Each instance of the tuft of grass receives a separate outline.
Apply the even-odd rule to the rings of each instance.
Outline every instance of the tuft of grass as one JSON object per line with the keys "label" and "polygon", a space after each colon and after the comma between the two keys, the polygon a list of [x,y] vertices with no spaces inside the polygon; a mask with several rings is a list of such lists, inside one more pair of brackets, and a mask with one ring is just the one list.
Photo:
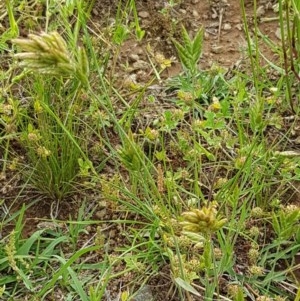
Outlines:
{"label": "tuft of grass", "polygon": [[46,193],[53,199],[61,200],[74,191],[75,180],[80,174],[79,160],[88,161],[87,156],[82,149],[86,147],[86,141],[80,137],[80,131],[85,131],[76,117],[83,103],[84,92],[88,82],[88,64],[85,52],[82,48],[77,48],[77,52],[73,55],[68,51],[66,42],[56,31],[48,34],[44,33],[40,35],[29,35],[27,39],[14,39],[13,43],[23,51],[14,55],[20,61],[20,67],[40,75],[32,74],[33,88],[30,92],[31,103],[19,117],[22,121],[22,131],[20,139],[21,145],[25,148],[29,162],[26,169],[26,174],[29,178],[31,183],[38,191]]}

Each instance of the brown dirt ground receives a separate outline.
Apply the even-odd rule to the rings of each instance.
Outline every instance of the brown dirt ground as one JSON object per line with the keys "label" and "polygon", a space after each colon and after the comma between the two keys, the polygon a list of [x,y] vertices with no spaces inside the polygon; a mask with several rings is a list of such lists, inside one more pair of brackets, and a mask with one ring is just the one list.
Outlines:
{"label": "brown dirt ground", "polygon": [[[138,13],[140,17],[140,27],[146,31],[146,37],[139,43],[132,39],[127,40],[122,47],[121,56],[122,61],[130,60],[130,55],[135,54],[142,56],[146,53],[145,49],[148,43],[152,46],[155,51],[163,53],[166,57],[177,56],[170,38],[180,39],[180,35],[181,25],[184,25],[192,37],[201,27],[205,27],[205,38],[203,47],[203,54],[199,65],[203,68],[211,66],[213,64],[218,64],[224,67],[230,67],[243,57],[243,51],[246,47],[246,40],[243,31],[240,1],[232,0],[213,1],[205,0],[194,0],[176,1],[179,3],[173,7],[169,7],[166,1],[141,0],[136,2]],[[100,29],[108,25],[108,20],[113,23],[117,7],[118,0],[105,0],[103,1],[96,1],[93,11],[93,20],[95,25]],[[278,25],[276,20],[271,19],[275,16],[271,5],[277,1],[265,1],[258,1],[257,6],[263,13],[260,19],[260,28],[261,32],[276,41],[275,33]],[[246,1],[246,12],[250,26],[253,24],[253,1]],[[177,74],[181,69],[179,63],[174,63],[168,71],[168,77]],[[273,55],[267,47],[264,47],[264,54],[271,59]]]}

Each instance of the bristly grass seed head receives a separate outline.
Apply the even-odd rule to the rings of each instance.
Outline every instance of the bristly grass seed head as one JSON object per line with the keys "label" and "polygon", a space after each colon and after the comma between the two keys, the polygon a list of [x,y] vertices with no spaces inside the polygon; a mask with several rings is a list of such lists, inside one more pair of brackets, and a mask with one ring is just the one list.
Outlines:
{"label": "bristly grass seed head", "polygon": [[38,35],[34,34],[29,34],[27,39],[13,39],[12,43],[20,47],[22,52],[14,55],[14,57],[22,61],[19,66],[30,69],[33,71],[37,71],[42,74],[71,77],[76,77],[84,86],[88,86],[88,82],[89,66],[86,54],[83,48],[78,47],[75,55],[76,59],[74,57],[69,51],[66,43],[59,33],[55,32],[47,33],[44,32]]}
{"label": "bristly grass seed head", "polygon": [[15,58],[22,60],[21,67],[25,67],[30,69],[37,70],[41,73],[45,74],[60,75],[69,75],[75,73],[75,64],[68,51],[66,43],[60,35],[56,32],[48,33],[42,33],[39,35],[29,34],[27,39],[13,39],[12,43],[20,47],[22,52],[14,55]]}
{"label": "bristly grass seed head", "polygon": [[193,209],[190,211],[182,213],[184,220],[181,224],[184,231],[198,233],[203,233],[208,234],[216,231],[223,227],[227,220],[226,218],[219,218],[218,214],[216,202],[212,202],[200,209]]}

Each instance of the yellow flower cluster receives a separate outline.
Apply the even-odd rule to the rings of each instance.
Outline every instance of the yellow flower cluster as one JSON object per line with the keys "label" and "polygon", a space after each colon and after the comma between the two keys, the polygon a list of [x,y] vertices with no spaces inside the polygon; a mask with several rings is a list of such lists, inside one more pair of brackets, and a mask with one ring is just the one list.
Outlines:
{"label": "yellow flower cluster", "polygon": [[220,218],[218,215],[217,206],[216,202],[211,202],[206,206],[201,209],[193,209],[190,211],[182,213],[184,220],[181,224],[184,231],[198,233],[210,233],[218,230],[223,227],[227,220],[226,218]]}

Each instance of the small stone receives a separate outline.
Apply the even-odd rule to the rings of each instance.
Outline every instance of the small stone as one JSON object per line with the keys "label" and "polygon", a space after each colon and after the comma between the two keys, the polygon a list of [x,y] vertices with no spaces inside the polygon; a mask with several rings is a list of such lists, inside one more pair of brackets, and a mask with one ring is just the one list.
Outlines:
{"label": "small stone", "polygon": [[195,17],[199,17],[199,13],[195,10],[193,10],[192,15]]}
{"label": "small stone", "polygon": [[230,30],[231,30],[232,26],[228,23],[225,23],[223,29],[227,31]]}
{"label": "small stone", "polygon": [[275,32],[275,37],[276,35],[277,39],[281,40],[282,36],[281,31],[282,30],[278,27]]}
{"label": "small stone", "polygon": [[241,19],[239,18],[235,18],[230,20],[232,22],[230,23],[237,24],[241,23]]}
{"label": "small stone", "polygon": [[212,19],[214,19],[218,18],[218,14],[217,13],[213,13],[211,16]]}
{"label": "small stone", "polygon": [[223,46],[221,46],[213,45],[211,49],[211,52],[215,54],[219,54],[223,52]]}
{"label": "small stone", "polygon": [[153,299],[152,291],[150,286],[146,285],[140,289],[134,298],[133,301],[152,301]]}
{"label": "small stone", "polygon": [[93,7],[92,12],[94,16],[98,16],[99,14],[98,10],[95,8],[94,9]]}
{"label": "small stone", "polygon": [[142,11],[138,13],[138,16],[142,18],[144,18],[144,19],[149,17],[149,13],[146,11]]}
{"label": "small stone", "polygon": [[[143,49],[141,48],[136,48],[136,50],[135,50],[138,55],[140,55],[144,53]],[[136,47],[135,45],[134,47]]]}
{"label": "small stone", "polygon": [[133,63],[133,68],[135,69],[139,69],[144,70],[148,68],[148,66],[147,62],[146,62],[142,60],[139,60]]}
{"label": "small stone", "polygon": [[135,54],[130,54],[129,57],[131,60],[131,61],[135,62],[139,60],[139,58],[140,60],[139,55]]}
{"label": "small stone", "polygon": [[264,6],[259,6],[256,11],[256,16],[259,17],[263,16],[265,14],[265,10]]}
{"label": "small stone", "polygon": [[107,202],[105,201],[99,201],[98,203],[99,209],[103,209],[107,207]]}
{"label": "small stone", "polygon": [[184,15],[188,12],[184,9],[179,9],[179,12]]}
{"label": "small stone", "polygon": [[109,231],[109,237],[112,238],[116,237],[116,231],[117,230],[113,229]]}
{"label": "small stone", "polygon": [[95,214],[96,217],[101,220],[105,217],[106,213],[106,210],[99,210],[101,211],[97,211]]}
{"label": "small stone", "polygon": [[192,0],[192,4],[196,4],[200,2],[200,0]]}
{"label": "small stone", "polygon": [[271,1],[269,1],[265,6],[266,10],[272,10],[273,5]]}
{"label": "small stone", "polygon": [[236,26],[234,27],[240,31],[242,31],[243,26],[242,26],[241,22],[240,24],[234,25]]}

